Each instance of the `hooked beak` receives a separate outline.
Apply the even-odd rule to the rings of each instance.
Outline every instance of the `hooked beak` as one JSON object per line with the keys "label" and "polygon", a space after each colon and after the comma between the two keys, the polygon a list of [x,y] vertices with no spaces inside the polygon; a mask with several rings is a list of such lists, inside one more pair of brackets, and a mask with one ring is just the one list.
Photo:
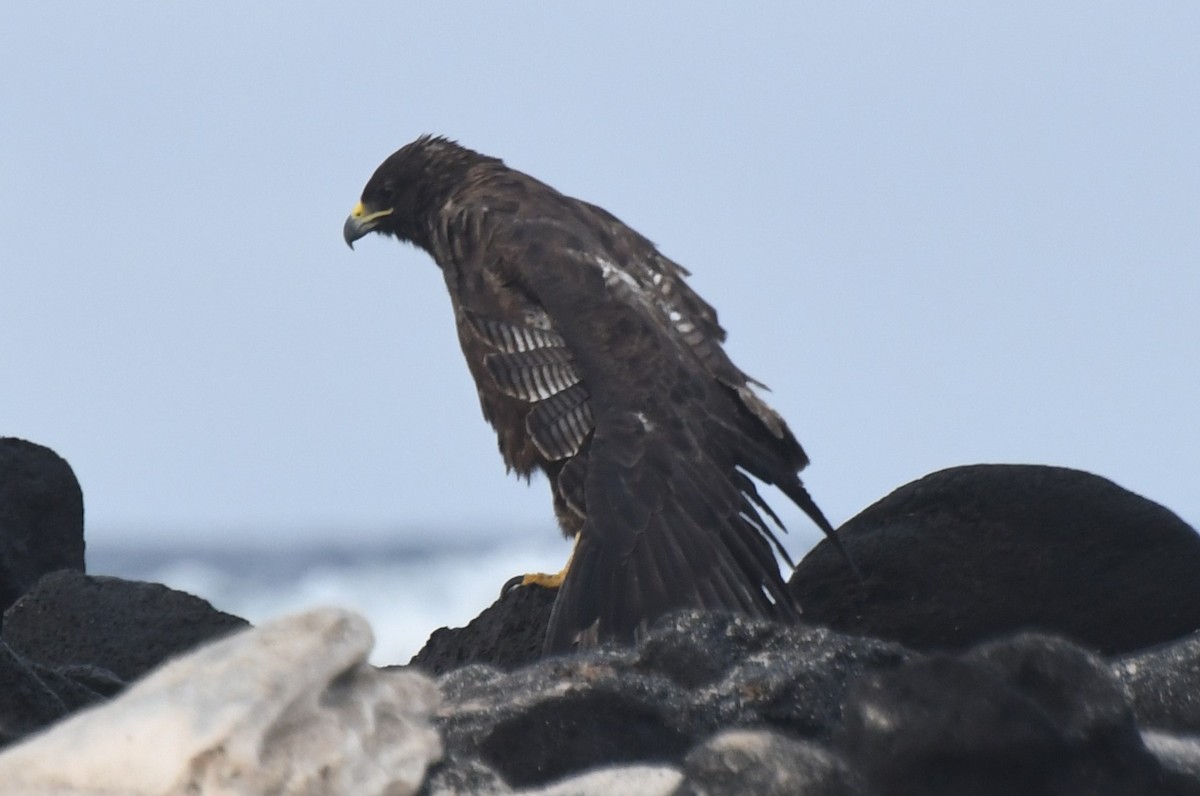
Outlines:
{"label": "hooked beak", "polygon": [[369,211],[360,200],[354,207],[344,223],[343,236],[346,243],[352,250],[354,242],[372,231],[377,225],[379,219],[393,213],[393,208],[374,211]]}

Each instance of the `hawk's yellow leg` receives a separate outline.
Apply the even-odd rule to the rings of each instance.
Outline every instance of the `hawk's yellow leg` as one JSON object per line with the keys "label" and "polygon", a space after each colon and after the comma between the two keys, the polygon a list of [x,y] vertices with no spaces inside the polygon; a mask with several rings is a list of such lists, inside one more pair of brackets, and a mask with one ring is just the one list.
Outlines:
{"label": "hawk's yellow leg", "polygon": [[560,588],[568,572],[579,542],[580,534],[576,533],[574,540],[571,553],[562,569],[556,573],[530,573],[512,578],[502,587],[502,596],[506,595],[511,590],[518,587],[531,585],[554,589]]}

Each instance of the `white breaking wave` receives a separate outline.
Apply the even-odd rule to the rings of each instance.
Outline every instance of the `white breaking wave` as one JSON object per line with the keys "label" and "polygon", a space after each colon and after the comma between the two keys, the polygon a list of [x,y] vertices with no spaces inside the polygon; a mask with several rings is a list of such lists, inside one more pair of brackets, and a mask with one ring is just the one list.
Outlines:
{"label": "white breaking wave", "polygon": [[514,575],[537,571],[556,572],[564,565],[571,545],[551,533],[532,539],[423,551],[358,548],[300,551],[257,549],[250,551],[214,551],[105,549],[88,546],[89,573],[156,582],[202,597],[217,608],[255,623],[319,606],[336,606],[355,610],[369,619],[377,639],[371,662],[377,665],[406,664],[437,628],[463,626],[496,600],[504,583]]}

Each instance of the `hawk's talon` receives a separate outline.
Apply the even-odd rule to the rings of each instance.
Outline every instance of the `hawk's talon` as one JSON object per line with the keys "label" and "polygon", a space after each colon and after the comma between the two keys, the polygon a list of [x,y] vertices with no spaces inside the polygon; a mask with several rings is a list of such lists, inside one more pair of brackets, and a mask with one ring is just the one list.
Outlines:
{"label": "hawk's talon", "polygon": [[538,586],[550,589],[559,589],[566,577],[570,567],[579,538],[579,534],[576,534],[572,552],[566,563],[558,573],[530,573],[523,575],[519,575],[509,579],[502,588],[501,595],[501,600],[515,589],[527,586]]}

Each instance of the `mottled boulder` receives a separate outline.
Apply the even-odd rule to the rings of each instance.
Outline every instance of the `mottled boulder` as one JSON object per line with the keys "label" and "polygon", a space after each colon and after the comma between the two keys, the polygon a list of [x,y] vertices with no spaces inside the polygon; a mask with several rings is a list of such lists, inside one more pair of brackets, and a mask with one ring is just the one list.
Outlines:
{"label": "mottled boulder", "polygon": [[81,712],[0,755],[0,780],[7,792],[31,796],[257,796],[407,796],[418,791],[429,764],[441,756],[440,742],[427,721],[438,699],[433,682],[414,672],[384,672],[365,664],[373,639],[364,619],[345,612],[327,609],[275,621],[213,643],[154,672],[107,705]]}
{"label": "mottled boulder", "polygon": [[1119,658],[1112,663],[1112,669],[1122,684],[1140,723],[1145,727],[1200,736],[1200,634],[1193,634],[1177,642]]}
{"label": "mottled boulder", "polygon": [[[166,666],[116,699],[123,711],[88,710],[51,730],[51,735],[94,713],[93,730],[72,732],[16,764],[0,753],[0,780],[34,760],[70,760],[64,774],[40,764],[28,768],[21,793],[247,795],[264,789],[284,794],[413,793],[430,763],[421,796],[488,793],[539,796],[796,793],[842,796],[941,796],[959,793],[1132,796],[1200,796],[1200,747],[1190,735],[1139,725],[1121,668],[1061,638],[1026,633],[953,653],[918,654],[894,644],[812,627],[779,625],[732,615],[687,612],[666,616],[639,645],[550,658],[510,672],[474,663],[440,677],[441,704],[435,708],[429,684],[393,693],[385,677],[413,678],[413,671],[376,670],[362,664],[370,638],[360,621],[339,612],[321,612],[313,625],[281,624],[270,635],[238,634]],[[445,752],[427,727],[412,758],[394,749],[411,739],[392,710],[415,712],[440,732]],[[1155,667],[1190,661],[1187,639],[1156,652]],[[1144,677],[1132,686],[1147,692],[1173,680]],[[113,783],[114,790],[79,790],[83,782]],[[254,637],[246,658],[232,642]],[[31,677],[34,697],[55,705]],[[1147,704],[1162,706],[1171,696],[1163,693]],[[388,779],[405,770],[402,787]]]}
{"label": "mottled boulder", "polygon": [[420,796],[456,796],[460,794],[486,794],[490,796],[498,796],[514,792],[498,773],[475,758],[458,759],[446,757],[430,766],[426,780],[420,791]]}
{"label": "mottled boulder", "polygon": [[797,736],[828,738],[840,719],[840,702],[849,682],[863,672],[892,668],[904,660],[905,652],[893,645],[836,634],[824,629],[784,626],[731,615],[685,612],[665,617],[639,646],[625,649],[607,648],[570,656],[551,658],[509,673],[476,664],[456,670],[438,680],[446,702],[437,717],[450,759],[479,758],[514,788],[538,786],[599,766],[616,764],[681,764],[692,747],[727,727],[772,726]]}
{"label": "mottled boulder", "polygon": [[408,664],[435,675],[472,663],[484,663],[507,671],[540,659],[546,630],[557,591],[539,586],[528,586],[510,590],[463,628],[442,628],[434,631],[425,645]]}
{"label": "mottled boulder", "polygon": [[1200,782],[1176,778],[1146,749],[1120,685],[1101,660],[1064,640],[1027,634],[980,647],[961,655],[936,654],[911,660],[895,670],[867,674],[854,685],[846,702],[845,717],[832,743],[852,768],[862,774],[879,796],[948,796],[966,793],[981,796],[1084,794],[1177,795],[1200,793]]}
{"label": "mottled boulder", "polygon": [[673,796],[742,796],[749,793],[758,796],[794,796],[799,793],[814,796],[868,796],[863,781],[826,747],[812,742],[796,740],[778,733],[759,730],[731,730],[716,735],[692,750],[685,759],[683,769],[685,778]]}
{"label": "mottled boulder", "polygon": [[[858,582],[825,544],[805,559],[791,585],[805,605],[805,624],[787,626],[721,613],[685,612],[662,617],[638,644],[542,659],[541,645],[555,593],[538,587],[514,589],[465,628],[437,631],[410,666],[377,670],[365,664],[371,634],[359,617],[328,609],[281,621],[255,631],[197,598],[160,586],[62,571],[43,576],[9,609],[0,638],[0,744],[26,739],[0,754],[0,789],[35,796],[238,796],[268,792],[283,796],[511,794],[518,796],[641,796],[802,793],[812,796],[940,796],[952,794],[1200,796],[1200,633],[1200,559],[1195,532],[1167,510],[1086,473],[1049,467],[977,466],[935,473],[880,500],[841,530],[866,575]],[[442,674],[435,687],[419,670]],[[1029,627],[1057,633],[1009,633]]]}
{"label": "mottled boulder", "polygon": [[1200,628],[1200,536],[1174,513],[1099,476],[1065,468],[1029,465],[976,465],[942,470],[898,489],[844,524],[838,534],[861,568],[865,579],[858,581],[828,543],[819,544],[798,566],[789,585],[803,607],[806,620],[849,632],[897,641],[913,649],[955,649],[1011,632],[1036,629],[1063,635],[1101,653],[1127,652],[1175,639]]}
{"label": "mottled boulder", "polygon": [[[600,768],[570,777],[543,787],[514,791],[515,796],[673,796],[681,780],[681,775],[676,769],[666,766],[633,765]],[[476,796],[472,791],[455,796]]]}
{"label": "mottled boulder", "polygon": [[514,788],[542,785],[590,768],[611,764],[660,762],[680,759],[696,739],[691,728],[696,725],[682,690],[665,679],[636,673],[619,663],[629,663],[627,653],[601,651],[584,655],[545,661],[509,674],[475,665],[451,672],[438,682],[446,703],[437,717],[449,757],[478,757]]}
{"label": "mottled boulder", "polygon": [[[895,644],[837,633],[824,628],[784,625],[725,614],[684,612],[666,616],[637,648],[638,669],[668,678],[689,690],[690,698],[703,722],[697,730],[704,735],[732,727],[771,727],[801,738],[827,740],[842,717],[842,707],[849,684],[866,672],[886,671],[897,667],[912,654]],[[724,662],[718,673],[708,676],[714,661]],[[678,665],[687,658],[693,662],[689,670]]]}
{"label": "mottled boulder", "polygon": [[0,612],[6,609],[44,574],[61,569],[84,571],[83,500],[79,484],[69,464],[48,448],[21,439],[0,437]]}
{"label": "mottled boulder", "polygon": [[101,667],[127,682],[135,679],[172,656],[186,652],[202,643],[246,626],[245,620],[216,610],[207,601],[162,585],[60,570],[43,578],[7,611],[1,638],[22,656],[52,667],[79,665]]}
{"label": "mottled boulder", "polygon": [[1062,638],[1032,634],[1009,637],[954,653],[919,654],[889,643],[809,627],[777,625],[730,615],[685,612],[664,617],[640,644],[548,659],[508,673],[479,664],[461,668],[439,678],[444,702],[435,719],[447,746],[439,793],[453,793],[450,783],[472,781],[450,772],[487,772],[478,782],[497,792],[584,794],[605,792],[588,784],[599,768],[624,777],[640,769],[679,773],[675,794],[782,793],[941,796],[951,794],[1107,794],[1111,796],[1198,796],[1200,779],[1189,767],[1200,762],[1190,738],[1166,732],[1149,734],[1138,724],[1124,685],[1104,660]]}
{"label": "mottled boulder", "polygon": [[644,765],[609,766],[566,777],[546,785],[514,790],[494,771],[476,760],[471,759],[464,761],[446,760],[433,767],[418,796],[503,796],[508,793],[517,796],[672,796],[682,780],[682,775],[675,767]]}
{"label": "mottled boulder", "polygon": [[1194,791],[1200,788],[1200,738],[1194,735],[1177,735],[1150,730],[1142,732],[1143,740],[1147,748],[1171,774],[1175,775],[1176,782],[1180,784],[1191,783]]}

